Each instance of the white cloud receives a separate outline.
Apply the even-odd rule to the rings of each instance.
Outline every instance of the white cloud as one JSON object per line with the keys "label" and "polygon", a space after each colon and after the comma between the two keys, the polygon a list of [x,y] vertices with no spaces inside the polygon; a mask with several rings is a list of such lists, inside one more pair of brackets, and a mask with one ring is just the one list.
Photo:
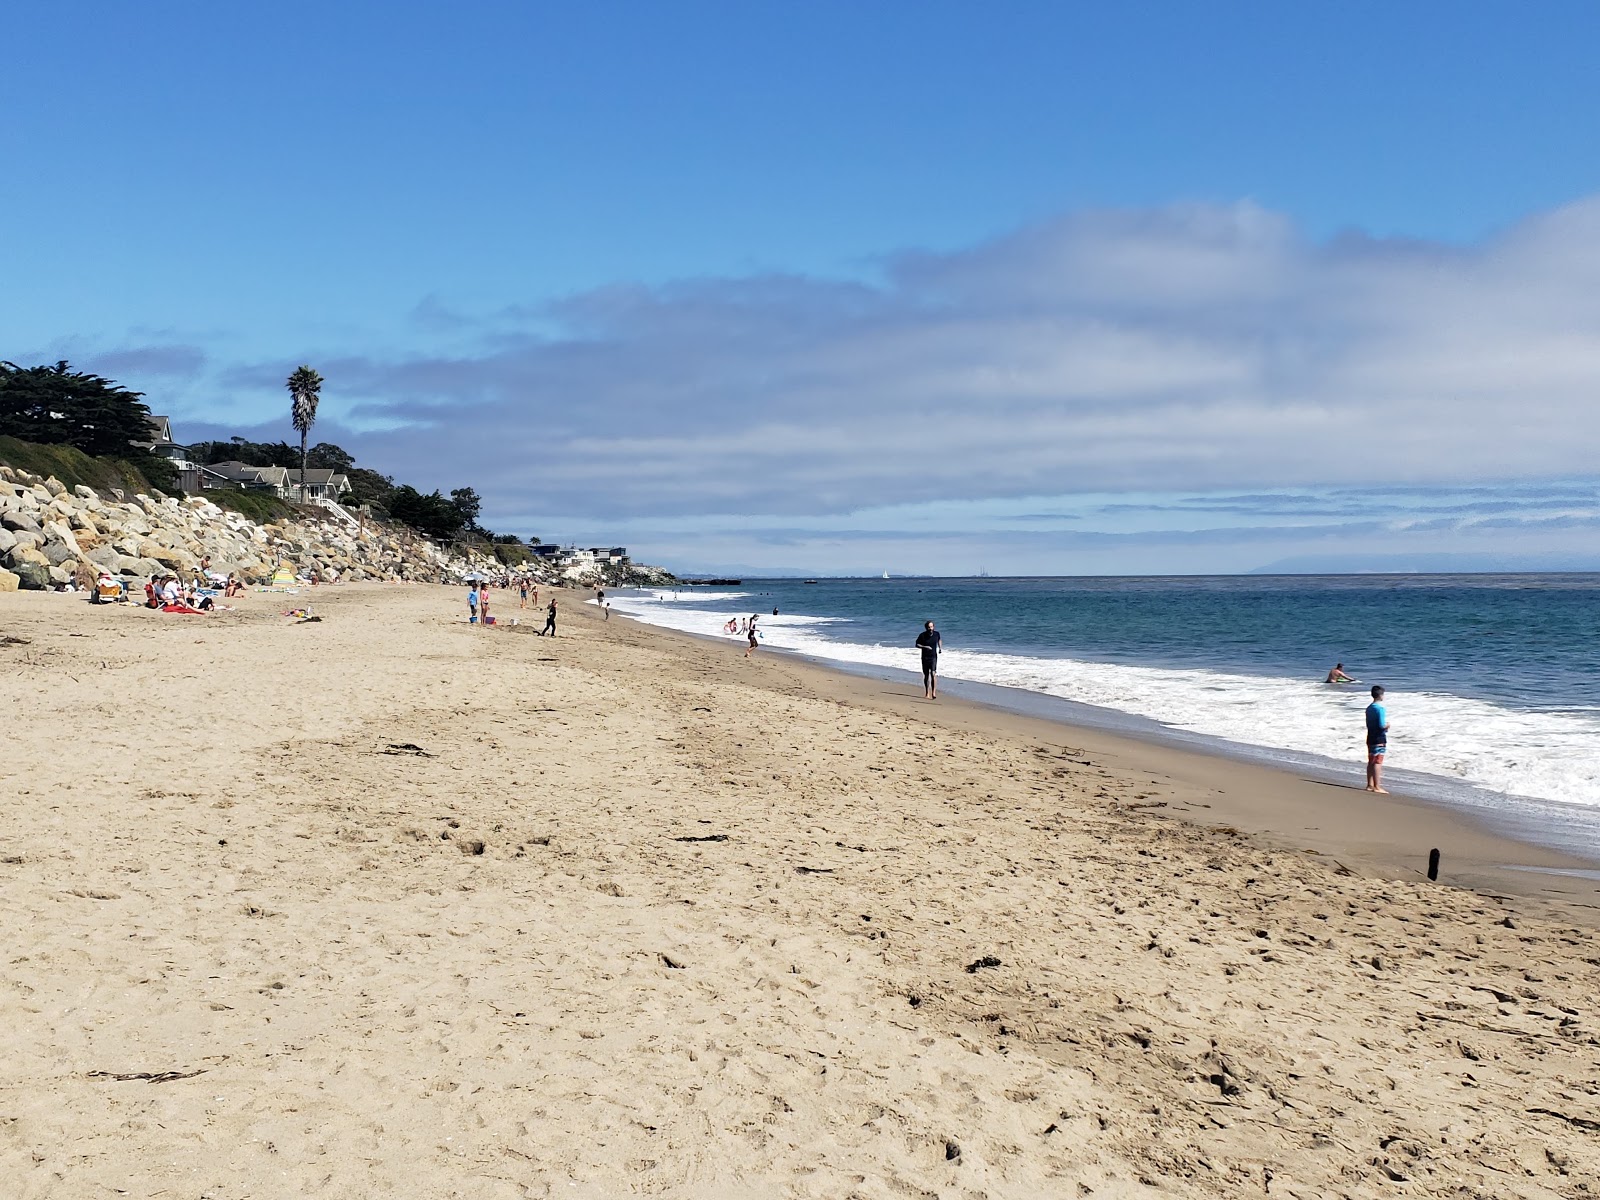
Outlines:
{"label": "white cloud", "polygon": [[1286,218],[1251,205],[1076,214],[953,254],[910,253],[886,260],[877,286],[777,276],[605,289],[526,313],[496,314],[476,353],[329,362],[330,388],[362,395],[360,419],[397,426],[372,438],[371,456],[406,478],[472,479],[504,509],[547,509],[576,486],[604,513],[837,513],[872,505],[1125,489],[1194,489],[1538,478],[1585,472],[1600,458],[1600,425],[1592,414],[1600,377],[1600,204],[1592,200],[1531,219],[1486,243],[1468,248],[1347,236],[1313,245]]}

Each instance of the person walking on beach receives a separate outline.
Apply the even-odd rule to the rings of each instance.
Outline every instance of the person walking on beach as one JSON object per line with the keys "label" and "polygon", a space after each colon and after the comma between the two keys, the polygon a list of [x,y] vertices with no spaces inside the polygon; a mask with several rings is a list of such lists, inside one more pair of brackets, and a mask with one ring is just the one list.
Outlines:
{"label": "person walking on beach", "polygon": [[1389,720],[1384,702],[1385,688],[1376,685],[1371,688],[1372,702],[1365,711],[1367,753],[1366,791],[1388,794],[1382,786],[1382,771],[1389,729]]}
{"label": "person walking on beach", "polygon": [[1325,680],[1326,684],[1335,684],[1355,682],[1353,678],[1344,672],[1341,661],[1330,670]]}
{"label": "person walking on beach", "polygon": [[938,658],[942,648],[942,635],[936,630],[934,621],[928,619],[923,630],[916,639],[915,644],[921,651],[921,661],[926,699],[937,699],[937,674]]}
{"label": "person walking on beach", "polygon": [[519,582],[520,600],[520,609],[524,610],[528,607],[529,593],[529,582],[527,577],[522,577]]}
{"label": "person walking on beach", "polygon": [[748,642],[744,657],[749,659],[758,645],[757,636],[757,624],[759,614],[752,614],[748,621],[746,630]]}
{"label": "person walking on beach", "polygon": [[552,597],[547,608],[547,617],[544,629],[540,632],[540,636],[556,636],[557,606],[556,598]]}

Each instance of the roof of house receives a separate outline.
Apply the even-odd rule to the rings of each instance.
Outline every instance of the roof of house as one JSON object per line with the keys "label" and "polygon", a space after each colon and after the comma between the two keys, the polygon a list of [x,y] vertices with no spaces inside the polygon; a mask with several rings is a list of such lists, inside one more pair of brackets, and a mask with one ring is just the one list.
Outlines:
{"label": "roof of house", "polygon": [[149,416],[147,420],[148,441],[136,441],[131,444],[147,448],[151,448],[157,445],[172,444],[170,418],[163,416]]}
{"label": "roof of house", "polygon": [[280,487],[288,485],[289,472],[286,468],[274,466],[268,467],[254,466],[237,461],[230,461],[220,463],[208,464],[204,469],[217,475],[236,482],[265,484]]}
{"label": "roof of house", "polygon": [[228,478],[241,479],[251,477],[263,468],[252,466],[236,460],[207,464],[205,469],[217,474]]}
{"label": "roof of house", "polygon": [[[304,482],[309,486],[340,486],[349,482],[343,473],[330,469],[307,468],[304,472]],[[289,468],[289,481],[297,486],[301,481],[301,468]]]}

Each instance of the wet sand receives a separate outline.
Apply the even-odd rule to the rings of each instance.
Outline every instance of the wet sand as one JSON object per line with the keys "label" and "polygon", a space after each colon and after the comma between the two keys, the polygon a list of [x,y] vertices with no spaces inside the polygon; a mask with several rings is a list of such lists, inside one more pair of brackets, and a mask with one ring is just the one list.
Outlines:
{"label": "wet sand", "polygon": [[[567,602],[558,639],[467,626],[457,590],[368,586],[245,598],[238,611],[207,618],[114,611],[37,593],[0,597],[0,674],[8,733],[0,765],[0,917],[10,954],[0,1002],[0,1173],[19,1196],[1196,1196],[1567,1197],[1600,1192],[1600,953],[1593,881],[1504,871],[1504,864],[1564,865],[1440,810],[946,700],[928,705],[911,689],[583,613]],[[1420,877],[1429,846],[1446,857],[1445,887]],[[278,614],[310,598],[323,622],[299,625]]]}

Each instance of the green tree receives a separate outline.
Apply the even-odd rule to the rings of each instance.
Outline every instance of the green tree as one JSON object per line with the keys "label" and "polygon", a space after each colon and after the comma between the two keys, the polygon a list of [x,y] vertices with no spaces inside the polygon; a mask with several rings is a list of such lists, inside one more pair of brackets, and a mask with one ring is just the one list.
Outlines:
{"label": "green tree", "polygon": [[351,485],[350,502],[356,505],[367,504],[376,504],[385,508],[389,508],[389,498],[394,489],[394,480],[374,470],[358,467],[351,467],[345,472]]}
{"label": "green tree", "polygon": [[346,474],[356,466],[354,457],[338,445],[322,442],[312,447],[309,453],[310,462],[318,469],[326,469]]}
{"label": "green tree", "polygon": [[470,532],[478,532],[477,522],[481,511],[481,499],[472,487],[454,488],[450,494],[450,502],[460,516],[462,526]]}
{"label": "green tree", "polygon": [[[196,443],[190,447],[191,458],[204,465],[230,461],[237,461],[252,466],[281,466],[293,469],[300,461],[299,450],[283,441],[272,443],[256,443],[237,436],[227,441],[215,441]],[[315,456],[318,450],[314,447],[310,453]]]}
{"label": "green tree", "polygon": [[291,416],[293,426],[300,436],[301,452],[301,501],[305,500],[305,473],[308,463],[307,441],[309,432],[315,422],[323,377],[307,365],[301,365],[292,372],[286,381],[286,386],[291,395]]}
{"label": "green tree", "polygon": [[0,434],[35,443],[70,445],[91,456],[126,458],[141,462],[150,456],[137,443],[153,440],[149,408],[144,404],[142,395],[97,375],[73,370],[68,362],[60,361],[53,365],[24,368],[10,362],[0,362]]}
{"label": "green tree", "polygon": [[388,499],[388,509],[391,517],[437,540],[446,541],[455,537],[462,531],[463,523],[460,510],[437,490],[425,496],[409,485],[402,485],[393,489]]}

